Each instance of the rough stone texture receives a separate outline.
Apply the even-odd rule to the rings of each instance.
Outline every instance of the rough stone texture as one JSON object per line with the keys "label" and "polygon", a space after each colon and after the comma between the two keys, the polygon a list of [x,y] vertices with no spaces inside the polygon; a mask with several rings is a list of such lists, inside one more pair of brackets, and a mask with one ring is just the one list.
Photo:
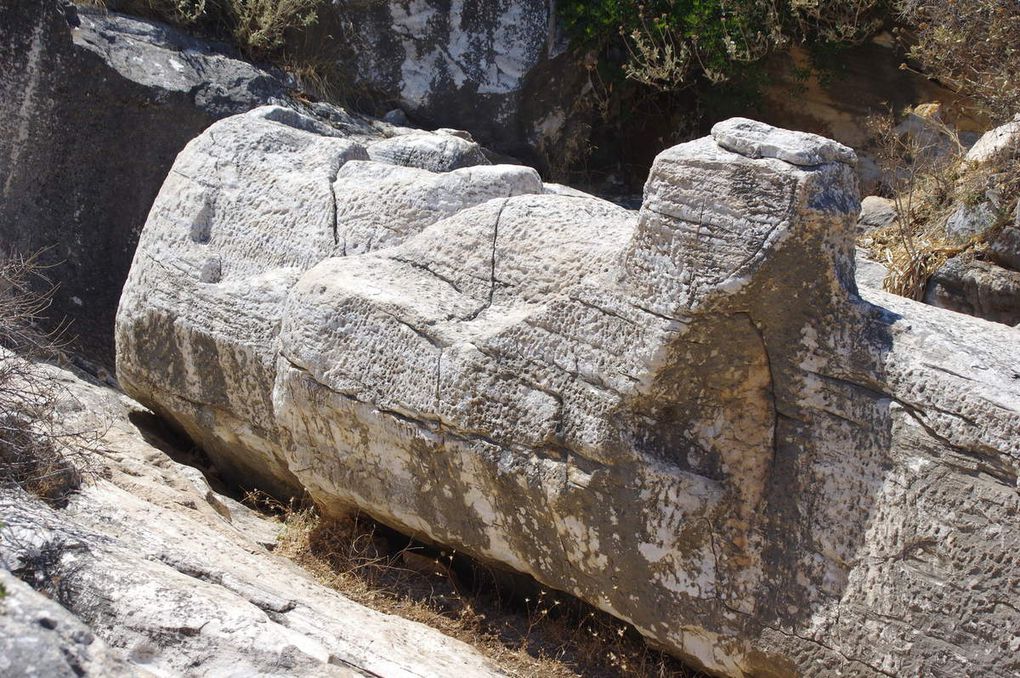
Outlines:
{"label": "rough stone texture", "polygon": [[983,186],[982,191],[954,204],[945,223],[945,236],[950,244],[961,246],[977,244],[977,249],[966,248],[964,252],[953,257],[931,276],[926,287],[924,300],[934,305],[1013,326],[1020,320],[1020,213],[1011,211],[1015,197],[1006,191],[1008,155],[1017,152],[1020,139],[1020,119],[987,132],[975,145],[967,156],[968,165],[963,168],[972,174],[964,179],[971,185]]}
{"label": "rough stone texture", "polygon": [[[155,197],[177,153],[212,121],[268,102],[286,100],[287,85],[278,75],[256,68],[218,47],[192,39],[166,26],[55,0],[5,0],[0,6],[0,119],[5,131],[0,136],[0,240],[4,246],[26,255],[45,248],[44,263],[54,265],[46,273],[59,285],[50,313],[54,325],[66,316],[84,354],[99,363],[113,366],[113,321],[139,233]],[[335,109],[326,117],[349,132],[363,129],[365,124]]]}
{"label": "rough stone texture", "polygon": [[857,248],[855,254],[855,260],[856,264],[855,277],[857,283],[859,287],[873,288],[879,290],[883,289],[884,282],[889,272],[886,266],[870,258],[865,250]]}
{"label": "rough stone texture", "polygon": [[445,172],[466,167],[490,164],[480,146],[472,141],[442,131],[438,133],[414,133],[398,136],[372,143],[368,148],[369,158],[377,161],[429,170],[433,172]]}
{"label": "rough stone texture", "polygon": [[318,28],[295,49],[309,46],[319,58],[330,48],[338,51],[338,64],[385,105],[380,113],[396,104],[423,126],[467,129],[482,143],[499,151],[549,164],[567,131],[574,104],[588,80],[566,49],[566,41],[557,27],[554,0],[472,0],[451,3],[445,0],[409,0],[405,2],[371,2],[343,0],[324,12]]}
{"label": "rough stone texture", "polygon": [[750,158],[776,158],[798,166],[810,166],[833,162],[856,163],[856,156],[853,150],[832,140],[816,135],[780,129],[757,121],[741,118],[733,118],[718,123],[712,127],[712,135],[718,146]]}
{"label": "rough stone texture", "polygon": [[[0,488],[0,562],[24,579],[55,596],[70,612],[30,591],[4,571],[0,576],[11,594],[0,603],[0,672],[6,676],[283,676],[492,676],[503,675],[473,648],[418,623],[372,611],[319,584],[288,560],[270,553],[280,526],[213,490],[198,469],[173,461],[184,453],[166,439],[157,419],[124,395],[57,368],[42,366],[63,392],[62,419],[68,430],[105,430],[96,462],[100,478],[85,485],[65,509],[55,510],[18,491]],[[61,655],[73,672],[63,670]]]}
{"label": "rough stone texture", "polygon": [[111,651],[84,623],[63,607],[29,587],[4,569],[0,569],[0,586],[5,593],[0,599],[0,673],[8,678],[78,678],[91,675],[95,678],[150,675],[147,671],[131,668],[115,651]]}
{"label": "rough stone texture", "polygon": [[[365,253],[390,246],[459,211],[492,199],[544,191],[536,171],[522,166],[478,166],[442,174],[369,160],[367,149],[353,140],[318,135],[310,130],[307,117],[279,118],[277,107],[265,107],[217,123],[187,146],[175,163],[151,211],[152,222],[178,226],[144,231],[134,270],[147,282],[125,289],[124,311],[143,303],[138,295],[149,297],[154,311],[143,319],[154,333],[166,335],[159,376],[135,372],[129,378],[141,392],[158,387],[178,399],[173,407],[154,403],[163,415],[194,407],[193,417],[180,419],[189,435],[210,445],[226,474],[241,483],[254,476],[274,479],[262,489],[283,492],[300,487],[275,449],[278,437],[271,399],[277,360],[276,338],[289,290],[305,271],[328,256]],[[133,341],[149,342],[140,334],[119,339],[122,354],[146,351]],[[226,378],[206,381],[209,365],[219,365]],[[196,299],[192,308],[183,312],[177,305],[183,293]],[[216,325],[223,342],[204,334],[210,324]],[[189,252],[183,259],[169,254],[183,248]],[[420,263],[412,258],[404,267],[413,270]],[[219,431],[211,439],[207,429]]]}
{"label": "rough stone texture", "polygon": [[984,236],[988,231],[999,223],[1000,217],[999,210],[989,201],[984,200],[974,205],[960,204],[947,219],[945,229],[946,238],[953,244],[962,244],[974,238]]}
{"label": "rough stone texture", "polygon": [[[381,246],[343,253],[328,227],[329,205],[297,214],[296,189],[325,196],[334,167],[349,150],[303,132],[305,163],[268,184],[249,168],[277,162],[278,145],[251,115],[222,122],[183,152],[147,224],[118,315],[118,376],[127,390],[186,430],[214,456],[269,482],[303,486],[325,510],[340,513],[354,505],[395,526],[523,571],[631,622],[648,638],[693,663],[726,675],[1007,675],[1020,671],[1019,564],[1020,371],[1015,330],[872,291],[861,300],[854,279],[854,240],[859,202],[851,155],[826,139],[732,122],[719,137],[759,158],[727,150],[710,137],[664,151],[651,170],[640,215],[576,193],[509,195],[433,212]],[[189,234],[203,213],[216,214],[207,243],[196,242]],[[258,219],[244,207],[271,196],[280,209]],[[220,282],[202,282],[203,261],[219,256]],[[225,195],[233,207],[202,212]]]}
{"label": "rough stone texture", "polygon": [[858,220],[858,229],[860,233],[865,233],[892,225],[897,219],[894,201],[889,199],[876,196],[867,196],[861,202],[861,210]]}
{"label": "rough stone texture", "polygon": [[972,256],[958,256],[949,260],[930,277],[925,292],[924,301],[929,304],[993,321],[1013,325],[1020,323],[1020,272],[998,266],[991,262],[976,259]]}

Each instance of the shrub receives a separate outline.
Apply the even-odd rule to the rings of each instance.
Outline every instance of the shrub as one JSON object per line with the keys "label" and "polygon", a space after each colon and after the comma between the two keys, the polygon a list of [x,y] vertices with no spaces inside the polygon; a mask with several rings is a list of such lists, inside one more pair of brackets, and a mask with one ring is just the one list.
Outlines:
{"label": "shrub", "polygon": [[227,0],[228,13],[231,21],[233,38],[241,48],[252,54],[264,54],[283,48],[285,32],[291,29],[305,28],[315,23],[317,19],[316,9],[321,0]]}
{"label": "shrub", "polygon": [[[964,151],[955,131],[940,119],[937,107],[929,106],[926,114],[909,113],[905,122],[898,125],[894,115],[872,116],[869,121],[871,132],[879,142],[876,157],[883,171],[886,192],[893,197],[897,220],[893,225],[869,234],[861,241],[875,259],[885,262],[890,269],[884,287],[889,291],[918,300],[923,297],[929,279],[949,258],[966,252],[982,258],[986,254],[989,243],[1015,212],[1020,194],[1020,146],[1014,145],[992,160],[975,166],[964,161]],[[946,231],[947,220],[961,205],[973,206],[987,201],[995,209],[997,224],[964,242],[950,240]]]}
{"label": "shrub", "polygon": [[910,54],[925,73],[976,102],[997,122],[1005,121],[1020,111],[1020,88],[1016,79],[1020,69],[1020,7],[1015,0],[897,0],[901,20],[916,31]]}
{"label": "shrub", "polygon": [[627,55],[622,69],[626,77],[663,90],[684,89],[701,76],[712,82],[722,82],[741,72],[744,67],[795,41],[826,43],[853,43],[869,35],[880,25],[886,6],[884,0],[682,0],[652,0],[644,4],[629,0],[570,0],[560,4],[560,14],[572,35],[583,44],[598,49],[621,44]]}

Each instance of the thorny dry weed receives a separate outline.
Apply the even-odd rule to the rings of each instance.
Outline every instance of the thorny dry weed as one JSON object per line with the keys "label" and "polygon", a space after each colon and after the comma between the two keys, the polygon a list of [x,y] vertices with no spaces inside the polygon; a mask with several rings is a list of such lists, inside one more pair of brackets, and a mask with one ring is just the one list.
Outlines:
{"label": "thorny dry weed", "polygon": [[94,472],[93,459],[102,434],[96,430],[74,430],[66,427],[62,410],[68,403],[69,394],[35,364],[41,360],[59,360],[64,346],[62,330],[44,332],[37,329],[37,323],[49,308],[53,288],[45,278],[45,269],[39,262],[39,255],[26,257],[0,254],[0,483],[12,483],[58,507]]}

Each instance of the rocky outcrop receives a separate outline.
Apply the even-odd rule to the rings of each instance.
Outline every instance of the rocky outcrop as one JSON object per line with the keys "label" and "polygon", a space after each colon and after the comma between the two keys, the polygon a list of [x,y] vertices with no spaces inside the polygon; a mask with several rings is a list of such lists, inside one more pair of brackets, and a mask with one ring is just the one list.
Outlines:
{"label": "rocky outcrop", "polygon": [[94,635],[84,623],[60,605],[34,590],[5,570],[0,570],[0,672],[9,678],[26,678],[40,676],[59,678],[71,678],[85,676],[125,677],[149,674],[134,670],[114,651]]}
{"label": "rocky outcrop", "polygon": [[[289,85],[281,74],[271,73],[240,60],[224,47],[196,40],[166,26],[55,0],[9,0],[0,5],[0,119],[6,132],[0,136],[0,238],[5,248],[27,255],[42,249],[47,276],[58,285],[49,314],[54,325],[68,317],[82,353],[99,364],[113,365],[113,319],[139,233],[160,186],[176,156],[186,143],[216,120],[270,102],[287,102]],[[348,133],[371,133],[365,123],[337,109],[322,110],[323,117]]]}
{"label": "rocky outcrop", "polygon": [[861,234],[890,226],[898,220],[894,201],[889,199],[876,196],[867,196],[861,202],[861,210],[858,220],[858,229]]}
{"label": "rocky outcrop", "polygon": [[952,257],[932,275],[925,288],[924,301],[935,306],[1009,325],[1020,325],[1020,271],[1011,270],[969,255]]}
{"label": "rocky outcrop", "polygon": [[[0,600],[0,674],[7,676],[284,676],[495,676],[503,674],[473,648],[420,624],[371,610],[318,583],[289,560],[271,553],[281,527],[213,489],[199,469],[174,461],[186,457],[151,414],[120,393],[49,365],[35,368],[60,393],[61,431],[101,431],[100,456],[92,458],[91,478],[63,509],[52,509],[35,498],[8,487],[0,487],[0,580],[7,592]],[[55,599],[36,593],[9,572]]]}
{"label": "rocky outcrop", "polygon": [[[129,392],[173,421],[234,472],[284,489],[302,487],[329,513],[361,508],[384,522],[527,573],[630,622],[653,642],[697,665],[726,675],[983,673],[995,676],[1017,671],[1017,564],[1007,556],[1020,546],[1017,477],[1020,466],[1020,375],[1014,330],[870,290],[862,300],[854,281],[854,240],[859,206],[852,152],[830,140],[741,120],[718,124],[710,137],[672,148],[656,159],[638,215],[584,194],[548,191],[522,168],[491,165],[441,174],[366,161],[357,143],[281,125],[256,112],[218,123],[181,153],[146,225],[117,318],[118,377]],[[352,175],[365,194],[342,189]]]}
{"label": "rocky outcrop", "polygon": [[1011,166],[1020,155],[1020,119],[986,132],[968,153],[963,164],[963,180],[978,188],[952,206],[944,227],[944,238],[952,244],[962,247],[963,251],[946,261],[927,281],[924,297],[925,302],[944,308],[1011,325],[1020,324],[1020,211],[1013,188],[1015,170]]}
{"label": "rocky outcrop", "polygon": [[1020,113],[1013,120],[986,132],[967,152],[964,160],[973,165],[981,165],[995,162],[1011,154],[1015,154],[1017,147],[1020,142]]}

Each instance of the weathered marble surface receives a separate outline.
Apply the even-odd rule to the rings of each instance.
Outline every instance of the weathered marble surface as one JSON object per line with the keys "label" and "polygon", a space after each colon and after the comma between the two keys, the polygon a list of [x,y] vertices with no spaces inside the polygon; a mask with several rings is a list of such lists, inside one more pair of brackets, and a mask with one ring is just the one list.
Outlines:
{"label": "weathered marble surface", "polygon": [[[0,581],[9,591],[0,601],[0,674],[6,677],[111,676],[390,676],[406,678],[504,675],[472,647],[421,624],[367,609],[319,583],[288,559],[270,553],[281,526],[214,490],[197,468],[176,462],[171,456],[186,454],[169,441],[155,417],[123,394],[52,366],[38,365],[35,369],[59,391],[63,431],[101,431],[100,456],[93,461],[96,475],[63,509],[53,509],[18,490],[0,487]],[[57,600],[48,600],[14,578],[7,568]]]}
{"label": "weathered marble surface", "polygon": [[114,678],[152,675],[140,670],[135,670],[104,642],[96,637],[84,623],[60,605],[33,589],[4,569],[0,569],[0,643],[0,673],[8,678],[75,678],[83,676],[107,676]]}
{"label": "weathered marble surface", "polygon": [[[281,489],[304,487],[328,512],[360,507],[385,522],[515,568],[630,621],[651,640],[694,663],[726,675],[1010,674],[1018,671],[1020,567],[1012,555],[1020,545],[1020,361],[1015,330],[870,291],[861,299],[854,281],[854,240],[859,203],[851,151],[828,140],[736,121],[717,127],[717,135],[669,149],[654,164],[638,215],[592,197],[523,184],[520,168],[470,168],[504,174],[505,194],[486,193],[492,174],[471,174],[478,188],[428,192],[448,179],[423,171],[409,182],[400,170],[362,159],[356,144],[273,123],[259,111],[219,123],[181,153],[146,226],[118,314],[118,376],[127,391],[183,428],[235,475]],[[396,203],[425,195],[425,209],[404,216]],[[346,247],[348,229],[388,234]],[[362,192],[337,189],[348,171],[363,177]],[[375,211],[349,207],[379,186]]]}

